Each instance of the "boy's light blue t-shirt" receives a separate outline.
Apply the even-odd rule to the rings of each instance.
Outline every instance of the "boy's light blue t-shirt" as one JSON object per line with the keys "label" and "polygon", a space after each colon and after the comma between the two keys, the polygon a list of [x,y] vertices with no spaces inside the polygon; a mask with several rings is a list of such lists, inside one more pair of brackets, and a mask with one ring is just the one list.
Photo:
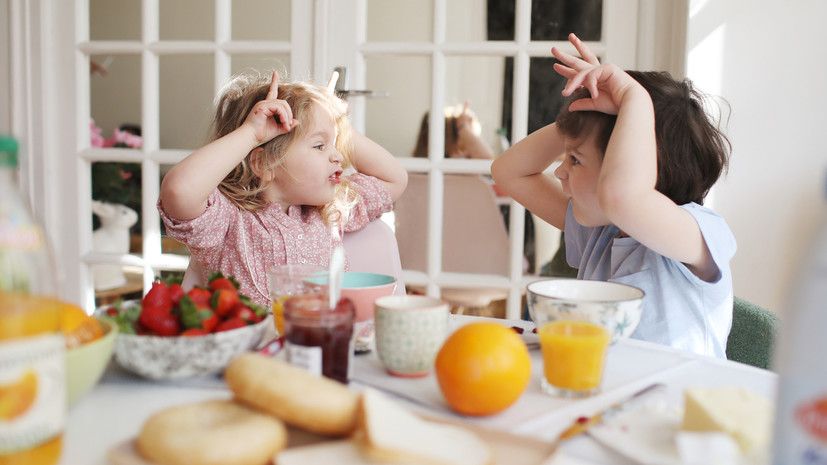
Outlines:
{"label": "boy's light blue t-shirt", "polygon": [[726,359],[725,348],[732,321],[733,295],[730,261],[736,251],[736,241],[724,219],[713,211],[695,203],[682,205],[696,220],[719,271],[719,277],[713,282],[705,282],[692,273],[684,264],[656,253],[633,238],[620,236],[620,230],[615,226],[585,227],[577,223],[570,203],[567,211],[565,233],[567,262],[578,269],[578,279],[610,281],[635,286],[645,291],[644,305],[640,323],[631,337]]}

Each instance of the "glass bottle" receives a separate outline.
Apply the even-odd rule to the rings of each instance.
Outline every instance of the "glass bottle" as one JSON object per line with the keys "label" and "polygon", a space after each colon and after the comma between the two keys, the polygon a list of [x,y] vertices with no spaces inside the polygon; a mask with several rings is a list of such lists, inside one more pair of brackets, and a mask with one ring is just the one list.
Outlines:
{"label": "glass bottle", "polygon": [[776,412],[772,463],[780,465],[815,464],[827,464],[827,366],[823,360],[827,350],[827,312],[825,308],[827,304],[827,181],[821,203],[821,224],[807,252],[803,265],[798,271],[798,276],[789,300],[790,305],[784,318],[778,351],[776,355],[779,378]]}
{"label": "glass bottle", "polygon": [[34,222],[17,184],[17,144],[14,139],[0,136],[0,465],[17,464],[53,464],[59,461],[66,414],[66,382],[64,341],[61,331],[54,270],[42,228]]}

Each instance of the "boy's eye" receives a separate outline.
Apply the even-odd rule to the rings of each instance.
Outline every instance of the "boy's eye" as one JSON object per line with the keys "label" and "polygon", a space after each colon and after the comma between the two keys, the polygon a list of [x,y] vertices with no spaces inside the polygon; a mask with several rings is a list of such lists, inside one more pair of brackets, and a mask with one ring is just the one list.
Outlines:
{"label": "boy's eye", "polygon": [[569,155],[570,159],[573,165],[577,165],[580,164],[579,160],[573,155]]}

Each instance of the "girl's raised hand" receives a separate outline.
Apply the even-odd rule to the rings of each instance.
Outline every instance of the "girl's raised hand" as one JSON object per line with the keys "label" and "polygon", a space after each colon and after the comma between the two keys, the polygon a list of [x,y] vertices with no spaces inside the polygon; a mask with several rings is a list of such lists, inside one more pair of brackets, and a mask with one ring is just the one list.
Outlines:
{"label": "girl's raised hand", "polygon": [[279,73],[274,70],[270,87],[266,98],[255,105],[247,116],[243,125],[251,128],[259,144],[263,144],[280,135],[292,131],[300,122],[293,118],[292,110],[286,101],[278,99],[278,89]]}
{"label": "girl's raised hand", "polygon": [[554,64],[554,70],[569,80],[561,93],[565,96],[569,96],[580,87],[585,87],[590,91],[591,97],[577,100],[570,107],[570,111],[598,111],[609,114],[617,114],[622,96],[626,89],[637,83],[627,73],[613,65],[601,65],[596,56],[576,35],[570,34],[569,39],[583,58],[573,56],[553,46],[552,53],[561,63]]}

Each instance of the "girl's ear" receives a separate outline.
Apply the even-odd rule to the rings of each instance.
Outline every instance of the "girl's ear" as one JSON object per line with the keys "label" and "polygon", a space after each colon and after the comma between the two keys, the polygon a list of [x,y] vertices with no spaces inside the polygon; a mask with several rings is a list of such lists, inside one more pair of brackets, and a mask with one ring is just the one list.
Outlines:
{"label": "girl's ear", "polygon": [[271,182],[274,177],[270,171],[265,169],[264,164],[264,149],[261,147],[257,147],[250,153],[250,168],[256,176],[260,178],[263,183]]}

